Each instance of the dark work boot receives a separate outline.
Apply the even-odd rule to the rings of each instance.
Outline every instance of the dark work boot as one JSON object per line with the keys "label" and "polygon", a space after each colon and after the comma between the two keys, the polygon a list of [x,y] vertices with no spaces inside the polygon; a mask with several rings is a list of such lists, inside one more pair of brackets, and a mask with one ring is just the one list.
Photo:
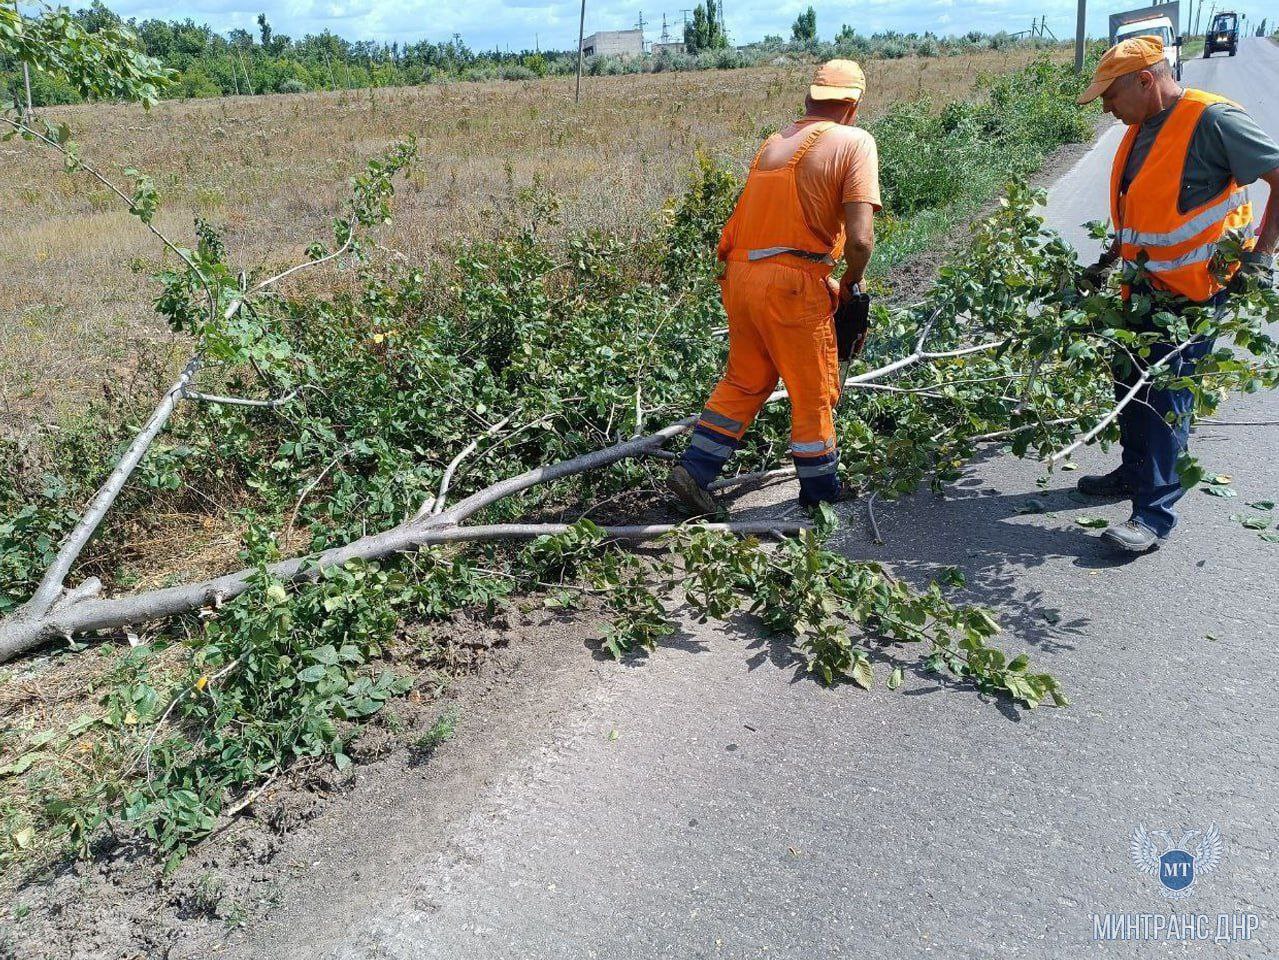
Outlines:
{"label": "dark work boot", "polygon": [[801,494],[799,498],[799,506],[805,511],[811,513],[822,503],[834,505],[854,501],[859,497],[859,488],[841,485],[833,495],[827,496],[819,500],[808,499]]}
{"label": "dark work boot", "polygon": [[680,463],[672,468],[667,480],[667,486],[676,497],[684,511],[689,517],[714,516],[719,512],[719,504],[713,495],[699,485],[687,469]]}
{"label": "dark work boot", "polygon": [[1124,476],[1119,468],[1107,474],[1101,475],[1086,475],[1081,477],[1076,485],[1079,492],[1088,496],[1104,498],[1112,498],[1129,497],[1135,492],[1135,488]]}
{"label": "dark work boot", "polygon": [[1129,552],[1144,553],[1155,547],[1163,539],[1154,531],[1138,520],[1132,519],[1119,526],[1109,528],[1102,533],[1101,538],[1112,546]]}

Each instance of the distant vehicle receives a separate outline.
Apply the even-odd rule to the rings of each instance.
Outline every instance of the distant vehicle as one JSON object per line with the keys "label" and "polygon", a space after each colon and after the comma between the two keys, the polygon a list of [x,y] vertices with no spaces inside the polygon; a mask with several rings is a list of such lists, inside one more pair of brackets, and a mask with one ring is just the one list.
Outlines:
{"label": "distant vehicle", "polygon": [[1238,15],[1234,12],[1227,11],[1218,13],[1214,17],[1210,28],[1205,37],[1204,57],[1209,58],[1213,52],[1228,50],[1231,57],[1236,56],[1238,45]]}
{"label": "distant vehicle", "polygon": [[1123,40],[1139,36],[1156,36],[1162,41],[1166,60],[1174,76],[1180,81],[1182,73],[1181,49],[1182,39],[1178,32],[1179,14],[1179,2],[1169,2],[1110,15],[1110,41],[1111,46]]}

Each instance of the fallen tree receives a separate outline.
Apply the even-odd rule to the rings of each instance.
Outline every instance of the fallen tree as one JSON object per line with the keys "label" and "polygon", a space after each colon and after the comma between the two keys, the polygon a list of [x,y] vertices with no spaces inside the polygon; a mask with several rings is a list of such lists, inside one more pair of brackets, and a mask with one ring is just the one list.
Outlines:
{"label": "fallen tree", "polygon": [[[975,444],[1006,439],[1020,452],[1036,450],[1054,465],[1084,443],[1113,435],[1115,419],[1138,389],[1115,401],[1108,398],[1105,370],[1122,361],[1140,367],[1139,386],[1158,381],[1170,357],[1143,364],[1154,342],[1169,338],[1181,349],[1198,337],[1228,338],[1253,354],[1244,361],[1224,350],[1209,358],[1194,386],[1201,408],[1215,406],[1227,388],[1273,384],[1274,345],[1261,330],[1273,302],[1257,292],[1221,316],[1172,317],[1155,302],[1125,304],[1109,292],[1082,298],[1074,293],[1075,259],[1068,247],[1042,231],[1029,191],[1017,187],[978,234],[968,264],[949,267],[928,299],[912,308],[879,312],[876,365],[848,377],[846,391],[885,392],[895,411],[941,425],[932,403],[938,400],[967,416],[927,436],[913,423],[906,432],[912,455],[878,467],[853,460],[851,470],[878,470],[867,491],[906,493],[926,476],[943,483]],[[106,598],[96,577],[68,587],[66,580],[87,544],[181,401],[193,400],[237,411],[280,411],[308,387],[303,371],[323,358],[301,354],[289,328],[291,304],[273,294],[279,281],[309,267],[361,255],[361,233],[388,220],[393,177],[414,157],[409,143],[372,162],[355,187],[347,216],[337,219],[332,248],[312,248],[310,259],[250,285],[228,268],[219,238],[202,225],[195,250],[180,248],[152,226],[156,197],[143,177],[130,194],[111,186],[183,266],[167,273],[158,306],[174,328],[192,333],[198,349],[90,501],[26,603],[0,622],[0,662],[56,637],[129,627],[223,604],[248,589],[259,569],[251,567],[204,582]],[[486,524],[470,528],[462,523],[493,505],[529,490],[630,459],[652,457],[693,425],[691,416],[645,434],[643,370],[635,371],[635,435],[487,484],[448,509],[443,503],[460,461],[485,442],[492,448],[530,427],[554,424],[554,410],[512,427],[514,413],[486,427],[449,462],[434,493],[407,520],[327,549],[275,561],[264,572],[284,582],[312,579],[328,567],[379,559],[434,544],[537,537],[562,531],[563,524]],[[267,400],[202,393],[192,387],[203,365],[212,358],[224,367],[252,369],[257,384],[278,394]],[[2,119],[19,134],[61,153],[69,167],[109,184],[104,175],[80,161],[66,133],[10,116]],[[667,280],[684,285],[706,310],[711,271],[697,257]],[[528,235],[490,252],[508,262],[545,259]],[[478,345],[492,368],[511,361],[491,353],[513,349],[500,332]],[[714,225],[715,209],[685,210],[704,232]],[[617,528],[617,537],[658,536],[666,527]],[[1155,314],[1160,332],[1135,333],[1135,318]],[[859,411],[852,425],[854,459],[857,435],[869,418]],[[759,533],[761,526],[726,524],[725,532]],[[889,345],[911,344],[903,356],[887,359]],[[705,185],[699,183],[689,194],[705,202]],[[660,318],[646,348],[663,332]],[[786,398],[779,390],[769,404]]]}

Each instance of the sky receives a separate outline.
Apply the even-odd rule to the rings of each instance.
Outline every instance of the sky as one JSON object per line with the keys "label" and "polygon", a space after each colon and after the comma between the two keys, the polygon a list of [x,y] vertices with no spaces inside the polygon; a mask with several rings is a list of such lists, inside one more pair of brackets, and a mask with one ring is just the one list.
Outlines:
{"label": "sky", "polygon": [[[176,19],[193,18],[223,32],[239,26],[256,32],[256,14],[265,11],[275,31],[295,37],[328,29],[350,40],[402,41],[443,40],[458,32],[473,49],[575,49],[580,8],[578,0],[471,0],[447,3],[436,0],[180,0],[163,4],[155,0],[106,0],[108,6],[124,17]],[[1025,30],[1037,17],[1046,16],[1048,28],[1059,37],[1073,36],[1077,8],[1074,0],[861,0],[854,5],[819,1],[812,3],[816,11],[819,37],[829,40],[845,22],[864,34],[888,29],[943,34]],[[684,5],[691,6],[697,0],[587,0],[586,32],[634,28],[642,10],[647,40],[660,39],[663,12],[671,26],[672,39],[680,39]],[[725,0],[725,19],[730,37],[736,44],[761,39],[767,34],[789,35],[794,17],[809,5],[809,0]],[[1093,37],[1105,35],[1108,15],[1136,5],[1130,0],[1091,0],[1088,12],[1088,30]],[[1233,6],[1253,22],[1266,15],[1279,18],[1279,6],[1268,0]],[[73,6],[87,5],[88,0],[69,0]]]}

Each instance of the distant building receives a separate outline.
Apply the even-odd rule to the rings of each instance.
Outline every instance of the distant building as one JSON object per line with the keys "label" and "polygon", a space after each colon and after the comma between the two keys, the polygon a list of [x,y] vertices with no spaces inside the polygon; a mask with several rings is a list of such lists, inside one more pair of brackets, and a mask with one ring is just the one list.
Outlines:
{"label": "distant building", "polygon": [[643,31],[636,29],[620,31],[605,31],[597,32],[583,39],[582,44],[582,53],[586,56],[641,56],[644,52]]}
{"label": "distant building", "polygon": [[672,41],[668,42],[653,42],[651,45],[651,54],[657,55],[663,52],[671,55],[682,54],[686,53],[686,47],[684,42],[680,41]]}

